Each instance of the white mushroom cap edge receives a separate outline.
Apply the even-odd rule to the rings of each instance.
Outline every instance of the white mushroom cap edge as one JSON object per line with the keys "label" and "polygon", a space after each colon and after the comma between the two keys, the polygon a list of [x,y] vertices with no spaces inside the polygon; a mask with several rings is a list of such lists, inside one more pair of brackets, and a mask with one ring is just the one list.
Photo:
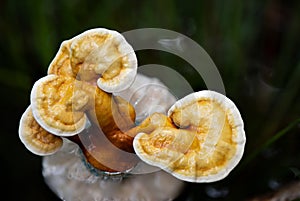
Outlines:
{"label": "white mushroom cap edge", "polygon": [[[19,124],[19,130],[18,128],[19,137],[21,141],[28,150],[37,155],[44,156],[53,154],[60,150],[63,144],[63,139],[58,136],[52,136],[52,140],[53,140],[51,144],[48,146],[45,144],[37,144],[39,139],[33,139],[33,138],[36,133],[32,133],[32,129],[31,126],[39,127],[38,126],[40,125],[33,125],[34,123],[38,124],[37,122],[33,122],[31,121],[35,121],[33,117],[32,114],[31,106],[28,106],[24,113],[22,115]],[[36,132],[48,132],[40,128],[36,128]],[[47,135],[53,135],[50,133],[44,133]],[[56,143],[53,142],[54,140]]]}
{"label": "white mushroom cap edge", "polygon": [[149,164],[160,168],[171,174],[177,178],[181,180],[190,182],[203,183],[214,182],[220,180],[224,178],[234,169],[241,159],[243,155],[246,138],[244,128],[244,124],[241,116],[239,111],[234,103],[228,98],[224,95],[214,91],[208,90],[201,91],[190,94],[179,100],[170,108],[168,112],[168,116],[171,116],[174,110],[179,109],[199,100],[212,100],[220,104],[220,105],[226,112],[228,120],[231,125],[235,125],[236,132],[237,134],[235,139],[233,139],[237,145],[235,154],[222,170],[215,174],[198,177],[195,175],[187,176],[180,174],[176,173],[173,169],[168,168],[165,164],[158,162],[153,161],[147,157],[143,156],[143,153],[139,152],[140,147],[139,140],[143,137],[144,133],[139,133],[134,139],[133,145],[136,153],[141,160]]}
{"label": "white mushroom cap edge", "polygon": [[[101,76],[97,81],[98,87],[105,91],[110,93],[115,92],[119,92],[124,90],[130,87],[134,80],[136,76],[137,72],[137,59],[134,50],[130,44],[126,40],[123,35],[116,31],[103,28],[93,28],[95,29],[90,29],[72,38],[71,50],[72,52],[72,47],[76,42],[77,40],[94,35],[106,35],[108,34],[112,36],[113,44],[117,44],[117,48],[119,53],[120,54],[118,58],[126,56],[126,61],[122,58],[122,62],[126,62],[126,64],[123,64],[123,67],[118,75],[108,80],[104,80]],[[112,47],[108,46],[102,50],[99,51],[99,55],[106,57],[101,60],[104,64],[111,63],[111,55],[106,50]],[[103,67],[96,67],[95,71],[99,73],[105,73],[105,71],[110,67],[106,65],[104,72],[103,71]],[[93,47],[97,49],[97,44],[92,44],[96,47]]]}
{"label": "white mushroom cap edge", "polygon": [[[43,83],[54,79],[57,78],[57,75],[51,74],[41,78],[35,82],[32,88],[30,96],[32,112],[35,119],[38,123],[40,125],[47,131],[55,135],[64,137],[71,136],[78,134],[84,130],[89,124],[88,118],[87,118],[85,114],[84,115],[84,116],[80,121],[76,123],[75,128],[76,126],[76,130],[72,131],[68,131],[53,127],[48,125],[45,121],[42,115],[39,110],[38,105],[38,98],[42,98],[44,97],[39,97],[38,90],[40,85],[44,84]],[[47,94],[43,95],[47,97]]]}

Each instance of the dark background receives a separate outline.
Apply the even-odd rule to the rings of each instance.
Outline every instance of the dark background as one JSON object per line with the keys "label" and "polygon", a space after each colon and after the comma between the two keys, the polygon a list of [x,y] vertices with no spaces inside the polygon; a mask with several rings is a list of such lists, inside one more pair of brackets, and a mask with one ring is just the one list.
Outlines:
{"label": "dark background", "polygon": [[[30,89],[35,81],[45,75],[49,64],[63,40],[68,39],[90,28],[103,27],[123,32],[139,28],[161,28],[173,30],[186,35],[198,43],[206,50],[217,66],[226,88],[226,95],[234,101],[240,110],[244,120],[247,139],[245,153],[241,162],[228,177],[221,181],[207,184],[188,184],[177,200],[242,200],[274,190],[292,181],[298,181],[300,174],[300,128],[299,124],[300,112],[300,50],[300,1],[263,1],[259,0],[243,1],[238,0],[188,1],[172,0],[134,1],[116,0],[112,1],[44,0],[1,0],[0,5],[0,97],[1,104],[0,171],[2,195],[11,200],[57,200],[56,196],[46,187],[41,174],[41,157],[31,154],[18,139],[18,126],[20,117],[29,104]],[[140,65],[150,63],[156,63],[179,69],[195,90],[201,90],[206,88],[202,80],[196,77],[188,64],[174,55],[162,52],[145,50],[137,53]],[[211,190],[215,190],[218,194],[210,194]]]}

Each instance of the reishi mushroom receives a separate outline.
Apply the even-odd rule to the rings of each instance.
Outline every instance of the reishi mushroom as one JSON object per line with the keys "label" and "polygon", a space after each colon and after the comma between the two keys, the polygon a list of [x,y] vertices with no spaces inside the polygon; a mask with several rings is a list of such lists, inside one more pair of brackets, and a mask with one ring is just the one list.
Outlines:
{"label": "reishi mushroom", "polygon": [[[133,152],[133,137],[126,134],[126,131],[134,126],[135,113],[133,107],[126,101],[120,97],[104,92],[96,86],[90,84],[76,79],[72,77],[67,77],[50,74],[39,79],[33,86],[31,93],[31,102],[32,112],[34,117],[40,126],[50,133],[57,136],[65,137],[78,144],[82,150],[88,162],[100,170],[113,172],[117,170],[104,165],[112,158],[118,158],[123,152],[113,151],[113,147],[109,149],[109,142],[118,148],[127,152]],[[137,161],[132,155],[128,158],[118,167],[113,165],[119,169],[124,171],[128,168],[132,168]],[[90,144],[99,145],[93,150],[88,150],[82,142],[78,134],[85,132],[90,126],[91,128],[85,133],[83,138],[91,140]],[[95,154],[101,152],[101,162],[95,158]],[[102,132],[109,141],[108,143],[102,143],[105,139],[101,136]],[[95,124],[99,125],[99,130],[95,129]],[[110,156],[108,158],[103,156]]]}
{"label": "reishi mushroom", "polygon": [[[35,82],[31,92],[29,108],[25,111],[20,121],[19,132],[20,139],[29,150],[38,155],[47,155],[55,153],[62,146],[64,137],[79,145],[87,162],[100,171],[111,172],[126,171],[134,167],[139,159],[151,165],[156,166],[168,172],[180,180],[191,182],[212,182],[225,178],[238,163],[242,157],[246,140],[242,118],[235,104],[224,95],[210,90],[205,90],[193,93],[177,101],[168,111],[167,115],[156,112],[137,125],[135,124],[136,120],[135,108],[127,101],[117,94],[131,86],[137,74],[137,62],[135,54],[132,48],[118,32],[102,28],[87,30],[81,34],[63,42],[49,66],[47,75]],[[121,151],[133,153],[128,159],[124,159]],[[83,140],[94,147],[90,150],[85,146]],[[106,162],[113,160],[113,167],[109,167]],[[99,138],[99,129],[104,134]],[[115,146],[120,152],[110,146]],[[104,159],[99,161],[97,157]]]}
{"label": "reishi mushroom", "polygon": [[103,28],[95,28],[86,31],[70,39],[63,42],[60,47],[58,52],[50,64],[48,70],[48,74],[54,74],[66,76],[71,76],[84,81],[95,83],[103,90],[109,92],[119,92],[129,87],[134,81],[137,71],[137,59],[133,49],[121,34],[115,31]]}
{"label": "reishi mushroom", "polygon": [[63,143],[63,139],[48,132],[39,125],[33,116],[31,106],[28,106],[24,113],[23,113],[20,121],[19,132],[19,137],[21,141],[25,146],[28,150],[37,155],[38,155],[42,156],[49,155],[56,153],[62,147]]}
{"label": "reishi mushroom", "polygon": [[[113,145],[122,150],[133,152],[132,142],[134,137],[128,136],[122,132],[133,126],[135,116],[133,107],[120,97],[104,92],[103,88],[108,91],[115,92],[128,88],[134,80],[137,68],[137,61],[134,51],[121,34],[115,31],[102,28],[96,28],[84,32],[68,40],[63,41],[57,53],[48,68],[48,75],[36,81],[32,89],[30,99],[33,116],[36,124],[50,136],[56,139],[67,138],[78,144],[81,148],[88,161],[101,170],[110,171],[116,171],[110,169],[93,158],[89,152],[79,139],[78,134],[85,133],[91,139],[91,135],[97,135],[87,131],[91,124],[95,123],[99,124],[101,130]],[[20,138],[25,133],[20,128]],[[31,139],[32,135],[26,138],[29,142],[35,139]],[[117,157],[117,155],[112,154],[111,157]],[[22,120],[20,127],[24,124]],[[133,163],[133,159],[128,163]]]}
{"label": "reishi mushroom", "polygon": [[133,145],[136,153],[142,160],[151,165],[159,167],[165,170],[181,180],[192,182],[210,182],[217,181],[226,177],[229,173],[238,163],[242,157],[245,143],[245,135],[242,118],[235,104],[227,97],[219,93],[208,90],[205,90],[193,93],[177,101],[168,111],[168,117],[162,116],[160,121],[167,122],[147,130],[147,125],[139,129],[139,133],[134,139]]}
{"label": "reishi mushroom", "polygon": [[47,131],[56,135],[63,136],[70,136],[75,135],[81,132],[85,127],[87,123],[87,118],[83,110],[84,107],[88,104],[89,100],[89,96],[87,92],[81,89],[77,86],[80,82],[71,77],[66,77],[54,75],[47,75],[35,82],[32,88],[30,98],[32,110],[34,116],[37,122]]}

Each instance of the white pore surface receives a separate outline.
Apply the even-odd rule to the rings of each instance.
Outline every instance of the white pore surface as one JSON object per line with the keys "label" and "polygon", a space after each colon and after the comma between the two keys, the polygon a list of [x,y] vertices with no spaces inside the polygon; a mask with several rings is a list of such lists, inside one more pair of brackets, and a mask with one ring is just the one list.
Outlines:
{"label": "white pore surface", "polygon": [[[45,181],[57,196],[63,200],[70,201],[94,201],[99,200],[112,201],[161,201],[174,200],[181,191],[184,186],[184,182],[176,178],[170,174],[157,168],[152,168],[150,172],[148,166],[139,164],[131,172],[132,174],[120,181],[105,180],[97,176],[89,171],[82,160],[82,156],[79,153],[77,145],[65,139],[62,149],[53,155],[43,157],[43,174]],[[133,103],[137,110],[137,115],[141,121],[153,112],[167,112],[169,108],[176,100],[167,90],[160,90],[165,86],[156,79],[151,78],[138,74],[136,81],[129,89],[118,94],[127,100]],[[152,92],[157,90],[162,93],[152,93],[146,92],[150,86]],[[140,104],[147,105],[147,107],[140,107]],[[140,169],[144,166],[144,170]]]}

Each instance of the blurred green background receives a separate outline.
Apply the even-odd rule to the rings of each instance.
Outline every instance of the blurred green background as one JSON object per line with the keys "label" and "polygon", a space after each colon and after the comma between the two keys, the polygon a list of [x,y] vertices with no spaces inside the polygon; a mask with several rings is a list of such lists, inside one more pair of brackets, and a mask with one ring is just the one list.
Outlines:
{"label": "blurred green background", "polygon": [[[0,5],[0,81],[1,87],[0,91],[2,112],[0,145],[0,177],[4,186],[2,196],[6,195],[11,200],[58,200],[44,183],[41,173],[41,158],[28,152],[18,138],[18,126],[20,117],[29,104],[30,91],[34,82],[45,75],[49,64],[63,40],[68,39],[90,28],[103,27],[123,32],[139,28],[160,28],[169,29],[186,35],[202,46],[208,53],[218,68],[224,82],[227,96],[233,100],[239,108],[244,120],[247,139],[245,153],[239,165],[222,181],[205,184],[195,184],[187,183],[185,188],[176,200],[242,200],[274,190],[291,181],[298,181],[300,176],[300,70],[300,1],[284,1],[277,0],[269,1],[253,0],[249,1],[231,0],[194,1],[166,0],[141,1],[135,0],[94,1],[64,0],[57,1],[25,0],[1,0]],[[174,55],[157,51],[146,50],[137,53],[139,64],[157,63],[178,69],[190,83],[194,90],[206,89],[205,85],[194,73],[191,66]]]}

